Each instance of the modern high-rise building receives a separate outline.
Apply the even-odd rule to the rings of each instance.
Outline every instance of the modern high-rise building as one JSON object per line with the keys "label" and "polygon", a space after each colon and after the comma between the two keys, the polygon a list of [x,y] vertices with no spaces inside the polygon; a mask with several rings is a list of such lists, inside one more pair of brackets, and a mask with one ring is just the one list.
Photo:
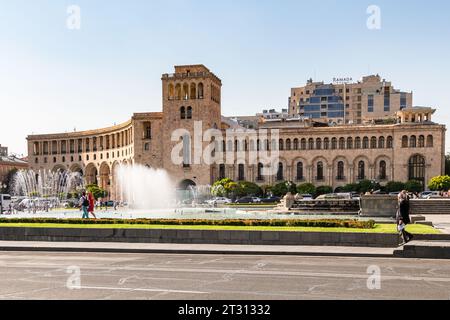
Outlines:
{"label": "modern high-rise building", "polygon": [[361,81],[353,82],[349,79],[335,79],[335,83],[327,84],[323,82],[315,82],[311,79],[307,82],[306,86],[291,89],[291,95],[289,99],[289,115],[292,117],[298,116],[311,118],[317,121],[339,124],[361,124],[365,122],[380,119],[385,119],[394,116],[396,112],[406,108],[411,108],[413,104],[413,97],[412,93],[396,90],[391,83],[383,79],[378,75],[365,76]]}

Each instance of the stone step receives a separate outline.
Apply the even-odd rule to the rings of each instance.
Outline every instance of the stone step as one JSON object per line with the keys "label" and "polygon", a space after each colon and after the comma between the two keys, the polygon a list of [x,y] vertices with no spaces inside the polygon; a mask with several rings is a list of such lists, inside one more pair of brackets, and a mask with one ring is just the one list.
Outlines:
{"label": "stone step", "polygon": [[411,223],[413,223],[413,224],[418,222],[421,221],[425,221],[426,219],[425,217],[418,215],[420,216],[413,216],[409,217],[411,218]]}
{"label": "stone step", "polygon": [[398,257],[407,258],[412,258],[435,259],[450,259],[450,241],[436,241],[412,241],[406,244],[401,248],[394,250],[394,256]]}
{"label": "stone step", "polygon": [[424,225],[433,227],[433,223],[430,221],[417,221],[413,224]]}

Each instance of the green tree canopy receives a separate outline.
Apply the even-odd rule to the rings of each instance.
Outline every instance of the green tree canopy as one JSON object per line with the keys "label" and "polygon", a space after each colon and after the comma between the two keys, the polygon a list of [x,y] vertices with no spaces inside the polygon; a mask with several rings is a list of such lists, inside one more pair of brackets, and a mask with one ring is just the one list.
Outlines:
{"label": "green tree canopy", "polygon": [[405,185],[405,189],[410,192],[418,193],[423,191],[423,186],[419,181],[413,180],[409,180]]}
{"label": "green tree canopy", "polygon": [[87,192],[91,192],[96,200],[107,197],[108,194],[107,191],[101,188],[97,185],[96,184],[92,184],[85,187]]}
{"label": "green tree canopy", "polygon": [[304,183],[297,186],[297,193],[302,194],[309,194],[314,195],[316,191],[316,187],[311,183]]}
{"label": "green tree canopy", "polygon": [[450,176],[446,175],[448,176],[438,176],[431,179],[429,183],[429,189],[433,191],[446,191],[450,190]]}
{"label": "green tree canopy", "polygon": [[297,190],[295,183],[287,181],[281,183],[279,183],[273,186],[271,190],[271,191],[273,194],[273,195],[281,197],[285,195],[289,192],[290,192],[294,194],[298,191]]}
{"label": "green tree canopy", "polygon": [[320,186],[316,188],[315,197],[326,194],[333,193],[333,188],[330,186]]}
{"label": "green tree canopy", "polygon": [[387,193],[392,192],[399,192],[406,189],[406,187],[405,183],[398,181],[389,181],[386,185],[385,189]]}

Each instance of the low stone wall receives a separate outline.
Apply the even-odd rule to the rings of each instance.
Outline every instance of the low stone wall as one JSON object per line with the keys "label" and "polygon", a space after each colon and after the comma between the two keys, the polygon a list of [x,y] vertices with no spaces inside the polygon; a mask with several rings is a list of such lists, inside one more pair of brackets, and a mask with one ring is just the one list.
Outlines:
{"label": "low stone wall", "polygon": [[361,208],[360,215],[366,217],[378,217],[395,218],[398,206],[398,201],[396,196],[382,195],[368,195],[361,197],[360,204]]}
{"label": "low stone wall", "polygon": [[392,248],[397,247],[400,240],[397,234],[344,233],[324,232],[299,232],[277,231],[252,231],[230,230],[187,230],[165,229],[103,229],[49,228],[5,227],[0,227],[0,240],[9,241],[48,241],[71,242],[117,242],[140,243],[155,243],[230,244],[259,245],[296,245],[329,246],[386,247]]}

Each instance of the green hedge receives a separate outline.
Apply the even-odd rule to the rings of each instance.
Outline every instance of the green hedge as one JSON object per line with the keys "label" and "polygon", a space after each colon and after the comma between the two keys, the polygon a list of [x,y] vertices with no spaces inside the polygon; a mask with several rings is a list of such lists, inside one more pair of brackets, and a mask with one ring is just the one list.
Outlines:
{"label": "green hedge", "polygon": [[10,219],[0,218],[0,223],[8,224],[17,223],[55,224],[83,224],[87,225],[104,224],[146,225],[206,225],[229,226],[265,226],[288,227],[318,227],[341,228],[374,229],[375,223],[373,220],[367,221],[330,219],[314,220],[290,220],[286,219],[260,220],[235,220],[231,219],[225,220],[181,219],[137,219],[133,220],[117,219],[66,219],[42,218],[16,218]]}

